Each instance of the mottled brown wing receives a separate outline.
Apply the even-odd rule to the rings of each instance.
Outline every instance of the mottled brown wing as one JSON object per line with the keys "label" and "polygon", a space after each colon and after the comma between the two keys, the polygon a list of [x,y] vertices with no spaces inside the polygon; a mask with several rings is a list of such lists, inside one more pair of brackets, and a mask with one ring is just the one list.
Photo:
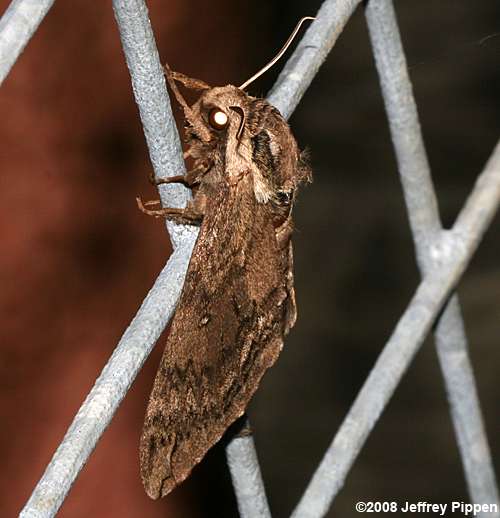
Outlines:
{"label": "mottled brown wing", "polygon": [[141,474],[148,495],[153,498],[164,496],[185,479],[211,446],[219,440],[229,425],[242,415],[262,376],[277,358],[282,347],[284,335],[295,320],[295,311],[289,237],[277,239],[268,205],[255,202],[250,176],[233,191],[224,193],[211,200],[212,206],[205,217],[190,263],[183,290],[149,402],[140,446]]}

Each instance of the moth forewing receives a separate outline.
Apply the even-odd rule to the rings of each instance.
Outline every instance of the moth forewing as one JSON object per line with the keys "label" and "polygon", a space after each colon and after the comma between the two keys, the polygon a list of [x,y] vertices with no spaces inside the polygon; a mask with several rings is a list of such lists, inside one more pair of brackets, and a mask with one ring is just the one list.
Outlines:
{"label": "moth forewing", "polygon": [[[173,177],[162,182],[180,182],[196,188],[192,202],[184,209],[166,208],[151,210],[141,206],[145,213],[183,223],[200,224],[200,232],[192,254],[183,288],[148,404],[140,446],[141,475],[147,494],[155,499],[166,495],[185,478],[234,421],[243,414],[263,375],[276,360],[282,348],[284,336],[295,323],[296,313],[293,279],[293,258],[290,238],[293,230],[291,212],[299,184],[311,180],[311,172],[303,160],[289,126],[276,109],[263,99],[254,98],[233,85],[211,88],[201,81],[173,72],[167,67],[167,79],[184,112],[186,123],[187,156],[194,158],[193,168],[183,177]],[[188,106],[177,87],[176,80],[201,92],[200,97],[192,106]]]}

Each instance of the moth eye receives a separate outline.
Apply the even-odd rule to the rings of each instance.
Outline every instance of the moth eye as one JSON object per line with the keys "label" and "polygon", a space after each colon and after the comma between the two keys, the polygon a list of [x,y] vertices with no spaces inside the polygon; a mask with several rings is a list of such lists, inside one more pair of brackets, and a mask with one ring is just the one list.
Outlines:
{"label": "moth eye", "polygon": [[285,205],[289,205],[292,199],[293,193],[293,191],[278,191],[276,194],[277,199],[279,203]]}
{"label": "moth eye", "polygon": [[209,114],[208,120],[210,125],[215,129],[219,130],[224,129],[227,125],[228,121],[228,117],[226,113],[221,110],[217,108],[213,108]]}

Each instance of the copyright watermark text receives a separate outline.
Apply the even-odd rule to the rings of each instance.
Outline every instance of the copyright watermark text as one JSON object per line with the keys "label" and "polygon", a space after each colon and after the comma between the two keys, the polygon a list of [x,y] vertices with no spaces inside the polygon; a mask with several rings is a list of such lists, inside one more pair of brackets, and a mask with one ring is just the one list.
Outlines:
{"label": "copyright watermark text", "polygon": [[362,513],[424,513],[435,514],[439,516],[443,516],[448,512],[460,514],[464,516],[475,516],[479,513],[499,513],[499,506],[496,504],[473,504],[464,502],[454,501],[447,503],[432,503],[423,501],[415,502],[376,501],[358,501],[355,505],[356,511]]}

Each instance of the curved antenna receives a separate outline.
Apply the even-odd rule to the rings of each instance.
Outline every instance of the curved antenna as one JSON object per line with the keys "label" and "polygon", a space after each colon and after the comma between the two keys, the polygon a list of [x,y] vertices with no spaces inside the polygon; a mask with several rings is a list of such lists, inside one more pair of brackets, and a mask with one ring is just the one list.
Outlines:
{"label": "curved antenna", "polygon": [[274,65],[282,56],[286,51],[290,45],[300,29],[304,21],[309,20],[315,20],[314,17],[308,16],[301,18],[294,30],[287,40],[283,47],[273,59],[261,69],[239,87],[241,90],[245,88],[264,73]]}

